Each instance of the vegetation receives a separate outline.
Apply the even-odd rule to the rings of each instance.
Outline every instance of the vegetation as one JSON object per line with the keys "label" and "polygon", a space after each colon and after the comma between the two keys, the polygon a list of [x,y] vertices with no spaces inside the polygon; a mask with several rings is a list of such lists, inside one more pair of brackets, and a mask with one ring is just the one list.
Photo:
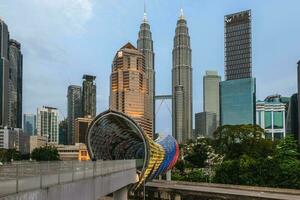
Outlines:
{"label": "vegetation", "polygon": [[19,160],[21,159],[21,155],[20,152],[15,149],[0,149],[0,161],[1,163],[10,162],[13,160]]}
{"label": "vegetation", "polygon": [[55,147],[51,146],[43,146],[45,147],[40,147],[33,150],[31,154],[31,158],[34,160],[39,161],[55,161],[60,160],[59,156],[58,151]]}
{"label": "vegetation", "polygon": [[290,188],[295,188],[300,189],[300,167],[299,154],[296,143],[292,138],[288,137],[279,141],[271,141],[264,138],[264,130],[256,125],[239,125],[237,126],[224,126],[220,127],[215,131],[213,140],[207,139],[198,139],[182,146],[181,153],[182,151],[181,159],[175,167],[172,178],[176,180],[200,182],[211,182],[229,184],[250,185],[259,186]]}

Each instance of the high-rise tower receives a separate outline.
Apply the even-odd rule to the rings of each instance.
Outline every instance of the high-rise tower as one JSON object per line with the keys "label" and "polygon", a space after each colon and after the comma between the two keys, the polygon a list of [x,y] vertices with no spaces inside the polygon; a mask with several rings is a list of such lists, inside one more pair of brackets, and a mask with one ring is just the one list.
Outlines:
{"label": "high-rise tower", "polygon": [[23,56],[21,52],[21,44],[15,40],[11,39],[9,41],[9,61],[10,65],[9,70],[9,126],[16,128],[22,128],[22,93],[23,71]]}
{"label": "high-rise tower", "polygon": [[68,88],[68,96],[67,94],[68,102],[68,120],[67,139],[66,137],[67,144],[74,144],[75,142],[75,120],[80,117],[82,116],[82,105],[81,90],[81,86],[71,85]]}
{"label": "high-rise tower", "polygon": [[148,90],[148,94],[146,97],[145,106],[149,107],[149,110],[152,112],[148,115],[153,123],[152,126],[152,132],[153,130],[152,136],[155,132],[155,76],[154,61],[154,57],[153,44],[152,35],[148,21],[146,12],[144,12],[144,16],[142,22],[140,26],[140,30],[138,35],[137,46],[138,50],[139,50],[143,53],[145,60],[145,72],[147,79]]}
{"label": "high-rise tower", "polygon": [[247,78],[252,78],[252,60],[251,25],[251,10],[242,11],[242,12],[226,15],[224,20],[225,22],[225,74],[226,80],[233,80]]}
{"label": "high-rise tower", "polygon": [[8,52],[9,46],[9,35],[8,28],[4,21],[0,19],[0,125],[5,126],[9,125],[9,50]]}
{"label": "high-rise tower", "polygon": [[255,106],[256,98],[256,83],[255,78],[252,77],[252,49],[251,26],[251,11],[248,10],[224,16],[225,36],[225,72],[226,80],[220,83],[220,119],[221,125],[255,124],[256,116]]}
{"label": "high-rise tower", "polygon": [[88,75],[84,75],[83,78],[84,80],[82,86],[82,115],[83,117],[88,116],[95,117],[96,115],[96,86],[94,82],[94,81],[96,78],[96,76]]}
{"label": "high-rise tower", "polygon": [[190,38],[186,21],[182,9],[178,20],[174,39],[173,56],[172,82],[172,96],[173,94],[172,103],[173,110],[172,123],[173,135],[179,143],[183,143],[190,139],[192,135],[192,55],[192,51],[190,47]]}
{"label": "high-rise tower", "polygon": [[37,113],[37,135],[43,136],[47,137],[48,141],[48,142],[56,144],[60,143],[59,142],[59,113],[57,108],[56,108],[44,106],[42,108],[38,108]]}
{"label": "high-rise tower", "polygon": [[219,110],[220,112],[219,105],[220,105],[219,98],[219,84],[221,80],[221,77],[219,76],[217,71],[206,71],[206,75],[203,78],[203,110],[204,112],[208,112],[215,113],[216,115],[216,122],[215,122],[218,127],[219,124]]}
{"label": "high-rise tower", "polygon": [[112,68],[111,80],[110,97],[110,109],[117,111],[122,112],[126,114],[136,121],[143,129],[148,136],[152,138],[152,111],[147,104],[149,98],[148,83],[145,66],[145,61],[143,53],[136,48],[132,44],[128,43],[120,49],[117,53],[113,61]]}

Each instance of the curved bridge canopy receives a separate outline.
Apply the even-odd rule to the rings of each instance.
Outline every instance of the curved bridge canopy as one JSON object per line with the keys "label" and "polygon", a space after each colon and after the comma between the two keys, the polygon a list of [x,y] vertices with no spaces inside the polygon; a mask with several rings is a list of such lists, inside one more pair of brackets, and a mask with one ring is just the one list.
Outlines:
{"label": "curved bridge canopy", "polygon": [[132,119],[126,115],[120,112],[109,110],[98,115],[89,126],[87,137],[87,145],[89,152],[91,158],[99,160],[112,160],[133,159],[141,161],[143,163],[141,166],[137,166],[137,171],[139,175],[139,181],[136,187],[140,186],[142,182],[154,178],[170,169],[177,161],[179,154],[178,144],[172,136],[168,136],[164,138],[161,138],[156,142],[146,135],[141,127]]}

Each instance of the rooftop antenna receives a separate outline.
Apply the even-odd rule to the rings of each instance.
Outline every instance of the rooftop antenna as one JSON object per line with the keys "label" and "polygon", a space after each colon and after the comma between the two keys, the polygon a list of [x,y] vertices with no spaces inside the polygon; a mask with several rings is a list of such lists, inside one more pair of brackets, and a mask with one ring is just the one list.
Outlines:
{"label": "rooftop antenna", "polygon": [[146,6],[146,0],[144,0],[144,9],[143,22],[147,22],[148,21],[147,17]]}
{"label": "rooftop antenna", "polygon": [[179,18],[182,19],[184,19],[184,15],[183,6],[183,0],[180,0],[180,14]]}

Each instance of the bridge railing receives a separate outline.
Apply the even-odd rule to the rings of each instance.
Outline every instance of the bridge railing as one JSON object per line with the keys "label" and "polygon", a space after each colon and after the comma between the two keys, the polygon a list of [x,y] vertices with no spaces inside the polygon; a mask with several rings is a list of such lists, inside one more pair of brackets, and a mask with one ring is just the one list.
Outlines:
{"label": "bridge railing", "polygon": [[10,194],[31,190],[45,188],[54,185],[70,182],[87,178],[95,177],[128,170],[136,168],[136,160],[115,160],[113,161],[98,161],[94,162],[90,161],[68,161],[34,162],[30,162],[13,164],[9,164],[0,166],[0,197]]}

